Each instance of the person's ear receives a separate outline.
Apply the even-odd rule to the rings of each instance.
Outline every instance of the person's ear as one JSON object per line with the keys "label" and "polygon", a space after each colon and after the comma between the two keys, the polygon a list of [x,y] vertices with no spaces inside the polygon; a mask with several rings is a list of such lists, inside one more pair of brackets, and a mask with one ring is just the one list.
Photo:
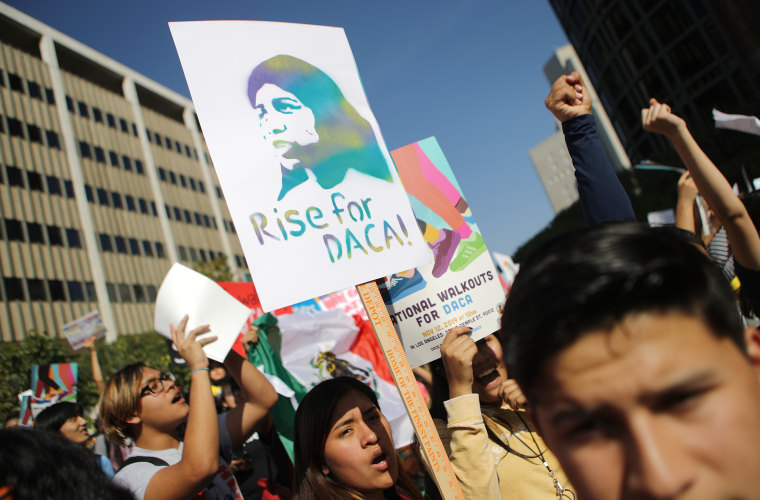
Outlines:
{"label": "person's ear", "polygon": [[760,376],[760,330],[755,327],[746,327],[744,331],[745,341],[748,357],[759,378]]}
{"label": "person's ear", "polygon": [[330,472],[328,468],[326,466],[322,466],[321,469],[322,474],[326,476],[328,476]]}
{"label": "person's ear", "polygon": [[140,423],[141,423],[141,419],[138,415],[134,415],[130,417],[125,421],[127,424],[136,425]]}

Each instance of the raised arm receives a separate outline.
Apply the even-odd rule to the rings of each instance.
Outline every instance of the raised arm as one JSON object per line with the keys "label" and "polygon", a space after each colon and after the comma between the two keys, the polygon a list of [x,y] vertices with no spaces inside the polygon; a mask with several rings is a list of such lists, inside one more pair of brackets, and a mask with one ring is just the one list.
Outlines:
{"label": "raised arm", "polygon": [[145,500],[162,500],[191,498],[196,495],[212,481],[219,467],[219,432],[216,409],[212,394],[208,369],[208,360],[201,346],[216,340],[216,336],[199,340],[195,338],[209,330],[208,324],[197,328],[185,336],[184,332],[189,317],[185,316],[178,326],[171,325],[172,340],[191,371],[189,410],[181,460],[176,464],[162,469],[155,474],[148,484],[145,494]]}
{"label": "raised arm", "polygon": [[85,340],[83,346],[89,350],[91,363],[93,380],[96,384],[97,390],[99,394],[102,394],[105,384],[102,374],[95,345],[96,337],[92,336]]}
{"label": "raised arm", "polygon": [[694,212],[695,210],[695,204],[698,193],[696,185],[688,171],[682,174],[678,182],[678,196],[675,214],[675,227],[696,233],[696,225]]}
{"label": "raised arm", "polygon": [[[278,396],[273,387],[262,373],[254,366],[235,352],[231,350],[224,362],[229,374],[234,378],[240,387],[246,402],[229,411],[227,418],[227,425],[233,448],[240,448],[254,431],[256,427],[269,413],[277,401]],[[253,338],[257,339],[258,327],[252,325],[248,332],[242,338],[245,347]]]}
{"label": "raised arm", "polygon": [[482,415],[479,397],[473,391],[474,376],[473,369],[473,361],[478,351],[477,345],[469,335],[471,331],[468,327],[456,327],[448,332],[440,348],[441,356],[445,368],[449,389],[449,400],[444,403],[448,418],[447,428],[450,434],[444,438],[445,432],[441,436],[465,498],[499,498],[499,483],[490,442]]}
{"label": "raised arm", "polygon": [[555,81],[544,104],[561,123],[567,147],[574,166],[582,212],[587,226],[593,227],[606,222],[621,221],[634,221],[635,217],[630,201],[605,153],[601,140],[596,131],[596,124],[591,112],[591,97],[577,70],[569,75],[563,75]]}
{"label": "raised arm", "polygon": [[642,110],[642,122],[645,130],[665,135],[671,141],[690,173],[700,193],[705,199],[710,207],[717,215],[724,227],[732,248],[735,260],[744,267],[753,270],[760,270],[760,237],[746,209],[739,198],[735,194],[730,184],[720,171],[701,149],[690,133],[683,119],[672,113],[669,106],[650,98],[650,107]]}

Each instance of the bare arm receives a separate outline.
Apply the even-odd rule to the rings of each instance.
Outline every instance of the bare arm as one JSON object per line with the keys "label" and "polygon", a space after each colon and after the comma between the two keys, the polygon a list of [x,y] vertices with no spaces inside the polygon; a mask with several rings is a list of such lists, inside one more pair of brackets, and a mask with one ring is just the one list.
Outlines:
{"label": "bare arm", "polygon": [[99,394],[102,394],[105,384],[102,374],[95,345],[96,337],[90,337],[84,341],[84,345],[90,352],[90,356],[93,379],[95,383]]}
{"label": "bare arm", "polygon": [[699,191],[724,226],[736,260],[744,267],[755,270],[760,269],[760,237],[745,207],[733,191],[728,181],[702,150],[691,135],[683,119],[673,114],[669,106],[650,98],[650,107],[642,110],[642,119],[645,130],[662,134],[670,139],[690,173]]}
{"label": "bare arm", "polygon": [[151,479],[145,493],[145,500],[183,499],[195,496],[212,481],[219,467],[219,434],[216,410],[212,394],[208,369],[208,360],[201,347],[217,338],[206,338],[199,341],[195,337],[209,331],[208,325],[201,326],[192,331],[185,337],[184,330],[188,319],[186,315],[176,328],[172,325],[172,340],[191,371],[190,406],[184,440],[182,457],[179,463],[162,469]]}
{"label": "bare arm", "polygon": [[[245,403],[236,407],[229,412],[227,418],[227,425],[233,447],[237,448],[241,447],[254,431],[257,425],[265,419],[277,401],[278,397],[274,389],[267,379],[256,367],[233,351],[230,351],[224,363],[229,373],[236,381],[240,387],[245,399]],[[243,346],[247,345],[249,339],[256,337],[258,328],[252,325],[248,333],[243,336]]]}
{"label": "bare arm", "polygon": [[694,212],[696,199],[698,192],[695,184],[688,171],[680,176],[678,183],[678,197],[675,214],[675,223],[676,227],[692,232],[696,232],[696,225]]}

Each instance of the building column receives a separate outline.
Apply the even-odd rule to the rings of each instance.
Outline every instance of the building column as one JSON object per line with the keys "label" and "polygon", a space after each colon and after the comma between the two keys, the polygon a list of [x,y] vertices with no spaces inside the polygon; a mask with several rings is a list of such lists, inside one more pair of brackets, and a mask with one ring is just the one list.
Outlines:
{"label": "building column", "polygon": [[213,212],[217,222],[217,229],[227,258],[228,264],[234,275],[241,279],[240,271],[233,257],[232,247],[229,239],[229,235],[226,231],[224,221],[215,190],[215,185],[209,172],[210,166],[206,159],[206,155],[202,154],[204,150],[201,135],[198,129],[194,110],[188,107],[184,109],[183,118],[186,126],[191,132],[192,137],[195,150],[199,152],[198,159],[201,165],[202,175],[205,183],[209,187],[206,192],[210,199]]}
{"label": "building column", "polygon": [[73,124],[66,105],[66,93],[53,39],[49,36],[43,35],[40,41],[40,50],[43,62],[49,67],[51,82],[56,103],[66,156],[74,189],[75,199],[84,237],[85,247],[96,292],[100,314],[106,329],[106,340],[109,344],[116,340],[118,334],[111,305],[106,286],[104,268],[100,255],[92,216],[84,188],[84,176],[75,138]]}
{"label": "building column", "polygon": [[131,104],[133,115],[138,131],[138,137],[146,165],[146,172],[149,179],[154,199],[157,205],[158,216],[169,258],[174,263],[179,262],[178,253],[171,227],[166,213],[165,206],[166,206],[160,186],[156,165],[150,148],[150,144],[147,137],[146,128],[139,101],[134,80],[125,76],[123,83],[123,90],[126,100]]}

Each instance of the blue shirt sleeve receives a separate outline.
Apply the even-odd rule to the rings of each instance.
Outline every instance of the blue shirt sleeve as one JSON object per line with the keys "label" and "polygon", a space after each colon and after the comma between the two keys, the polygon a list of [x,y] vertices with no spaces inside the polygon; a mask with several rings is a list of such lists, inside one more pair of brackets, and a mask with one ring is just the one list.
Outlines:
{"label": "blue shirt sleeve", "polygon": [[562,123],[566,144],[574,166],[581,207],[585,223],[589,228],[608,222],[636,221],[630,200],[606,155],[600,138],[597,133],[595,119],[590,113],[582,116],[572,118]]}

